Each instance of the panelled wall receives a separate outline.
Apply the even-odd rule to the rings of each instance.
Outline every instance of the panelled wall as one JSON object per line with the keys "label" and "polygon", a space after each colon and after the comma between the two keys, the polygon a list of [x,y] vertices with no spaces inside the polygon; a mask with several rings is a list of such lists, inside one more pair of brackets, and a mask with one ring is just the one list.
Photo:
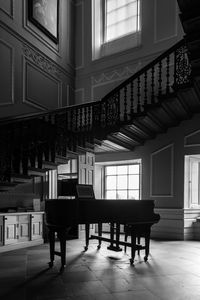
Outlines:
{"label": "panelled wall", "polygon": [[141,68],[165,50],[182,38],[183,34],[182,28],[179,20],[177,2],[176,0],[171,0],[167,1],[163,0],[141,0],[141,21],[142,25],[141,44],[137,47],[128,49],[122,52],[102,57],[92,61],[92,30],[91,25],[92,1],[76,0],[76,47],[75,51],[76,63],[76,103],[87,102],[93,100],[99,100],[112,89]]}
{"label": "panelled wall", "polygon": [[[75,8],[74,1],[70,0],[59,0],[59,42],[55,43],[37,27],[28,20],[28,0],[0,0],[0,118],[8,116],[20,115],[28,113],[39,112],[48,109],[54,109],[74,103],[74,82],[75,78],[74,63],[74,44],[75,40],[74,31]],[[20,185],[12,190],[0,193],[0,208],[4,208],[9,207],[13,208],[20,207],[30,208],[33,203],[33,198],[38,198],[43,199],[48,193],[47,182],[44,182],[44,178],[38,177],[25,184]]]}
{"label": "panelled wall", "polygon": [[158,135],[156,139],[146,142],[144,146],[137,147],[134,152],[102,154],[96,155],[95,160],[97,164],[95,170],[95,189],[96,197],[102,197],[103,174],[102,169],[105,162],[115,162],[127,160],[142,159],[142,199],[155,199],[156,210],[161,216],[159,223],[153,226],[152,237],[163,238],[186,239],[194,238],[195,232],[197,225],[196,219],[200,214],[200,209],[188,207],[189,199],[188,193],[184,193],[185,178],[188,178],[186,172],[188,172],[185,166],[185,155],[195,155],[200,153],[200,128],[199,121],[200,115],[196,114],[192,119],[183,122],[177,127],[169,129],[167,133]]}
{"label": "panelled wall", "polygon": [[0,0],[0,63],[1,67],[0,72],[0,84],[1,88],[0,99],[0,118],[11,115],[28,113],[57,108],[67,105],[74,102],[74,23],[75,6],[72,0],[67,1],[63,0],[59,0],[59,42],[55,43],[44,33],[28,19],[28,0]]}

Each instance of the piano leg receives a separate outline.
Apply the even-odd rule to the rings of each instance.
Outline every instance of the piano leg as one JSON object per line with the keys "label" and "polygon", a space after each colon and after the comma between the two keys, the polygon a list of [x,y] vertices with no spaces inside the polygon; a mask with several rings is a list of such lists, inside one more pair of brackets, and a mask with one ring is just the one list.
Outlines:
{"label": "piano leg", "polygon": [[135,257],[136,245],[136,233],[133,226],[131,226],[131,255],[130,264],[132,265],[134,262]]}
{"label": "piano leg", "polygon": [[148,227],[147,229],[146,227],[145,234],[145,252],[144,261],[146,262],[148,259],[149,252],[150,242],[150,227]]}
{"label": "piano leg", "polygon": [[66,236],[67,234],[66,229],[62,229],[64,230],[59,230],[57,233],[58,239],[59,237],[60,245],[60,251],[61,261],[61,265],[60,272],[62,273],[64,270],[66,266]]}
{"label": "piano leg", "polygon": [[[98,236],[101,237],[102,235],[102,223],[98,223]],[[99,238],[99,243],[97,247],[97,249],[100,249],[101,247],[101,241]]]}
{"label": "piano leg", "polygon": [[85,245],[84,249],[86,252],[88,250],[89,242],[89,238],[90,228],[90,224],[88,223],[86,224],[85,225],[85,232],[86,246]]}
{"label": "piano leg", "polygon": [[50,258],[49,267],[52,268],[54,263],[55,246],[55,231],[53,229],[49,228],[49,236],[50,252]]}

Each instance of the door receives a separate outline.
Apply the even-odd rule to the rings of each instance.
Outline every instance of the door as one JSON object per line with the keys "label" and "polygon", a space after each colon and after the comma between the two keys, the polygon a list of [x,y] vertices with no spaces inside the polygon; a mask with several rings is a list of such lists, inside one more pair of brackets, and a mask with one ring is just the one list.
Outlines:
{"label": "door", "polygon": [[200,160],[199,158],[191,157],[190,156],[189,163],[189,208],[195,208],[200,207]]}
{"label": "door", "polygon": [[[79,184],[89,184],[94,186],[94,173],[95,159],[95,155],[92,153],[87,152],[79,156],[78,163],[78,167],[79,179],[78,177]],[[85,235],[85,226],[83,225],[79,225],[79,237],[84,237]],[[90,227],[90,234],[94,234],[95,228],[96,227],[92,224]]]}

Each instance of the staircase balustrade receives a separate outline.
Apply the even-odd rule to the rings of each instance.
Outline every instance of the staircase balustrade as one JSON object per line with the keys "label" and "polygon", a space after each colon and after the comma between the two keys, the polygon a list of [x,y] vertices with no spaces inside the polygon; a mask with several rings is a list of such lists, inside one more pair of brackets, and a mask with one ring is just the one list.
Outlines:
{"label": "staircase balustrade", "polygon": [[106,138],[106,135],[112,132],[116,132],[123,125],[130,124],[136,116],[144,115],[149,106],[158,103],[162,96],[190,83],[191,79],[191,69],[188,57],[187,48],[183,39],[161,55],[139,71],[126,80],[99,101],[92,102],[81,104],[33,115],[28,115],[15,118],[2,119],[0,122],[0,137],[1,141],[0,154],[0,180],[10,180],[9,175],[13,172],[28,174],[28,166],[42,168],[42,160],[54,162],[56,155],[67,156],[67,151],[76,151],[78,146],[85,147],[87,143],[94,144],[94,139],[102,140]]}

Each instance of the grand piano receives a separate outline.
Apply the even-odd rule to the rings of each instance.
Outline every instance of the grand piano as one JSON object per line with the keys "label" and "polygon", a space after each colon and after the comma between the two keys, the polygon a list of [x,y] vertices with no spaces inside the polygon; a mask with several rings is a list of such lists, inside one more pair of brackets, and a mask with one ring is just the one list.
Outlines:
{"label": "grand piano", "polygon": [[[73,225],[85,224],[86,243],[85,248],[85,252],[88,248],[90,239],[98,239],[98,249],[100,249],[102,241],[110,242],[110,246],[108,248],[112,250],[120,250],[120,245],[131,247],[131,256],[130,263],[133,264],[136,250],[145,250],[145,255],[144,260],[147,261],[149,252],[149,247],[151,226],[159,221],[160,217],[159,215],[154,213],[154,200],[119,200],[95,199],[92,185],[83,185],[79,184],[75,186],[77,191],[75,199],[52,199],[46,200],[45,206],[46,218],[46,223],[49,230],[50,256],[49,266],[52,267],[54,262],[54,255],[58,255],[61,256],[61,266],[60,273],[64,270],[66,263],[66,239],[67,233]],[[110,238],[102,236],[102,223],[110,223],[111,227]],[[120,225],[125,225],[125,236],[130,235],[131,237],[131,242],[124,241],[120,240]],[[90,224],[98,224],[98,235],[90,235]],[[55,251],[55,232],[60,241],[60,252]],[[145,245],[137,244],[136,241],[141,239],[139,238],[144,236]]]}

